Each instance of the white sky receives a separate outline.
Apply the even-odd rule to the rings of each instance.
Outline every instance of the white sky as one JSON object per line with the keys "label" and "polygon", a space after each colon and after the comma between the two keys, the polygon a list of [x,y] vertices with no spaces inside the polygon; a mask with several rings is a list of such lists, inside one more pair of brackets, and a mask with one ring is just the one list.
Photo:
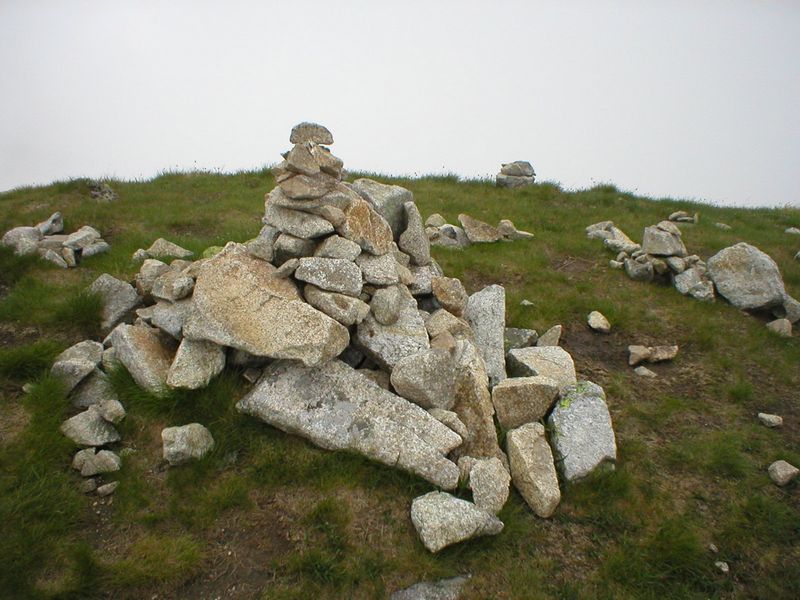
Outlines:
{"label": "white sky", "polygon": [[730,205],[800,205],[800,1],[639,1],[533,2],[407,1],[230,1],[0,0],[0,190],[72,177],[149,178],[166,169],[245,169],[275,162],[288,145],[290,126],[302,120],[318,121],[331,128],[336,142],[332,149],[350,169],[402,174],[455,172],[463,176],[493,176],[502,161],[530,160],[541,180],[557,181],[569,189],[606,181],[641,194],[699,199]]}

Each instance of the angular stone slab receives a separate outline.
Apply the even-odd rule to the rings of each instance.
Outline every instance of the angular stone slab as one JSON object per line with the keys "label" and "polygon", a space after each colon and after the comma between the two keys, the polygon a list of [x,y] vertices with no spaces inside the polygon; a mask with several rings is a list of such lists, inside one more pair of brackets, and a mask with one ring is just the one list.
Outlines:
{"label": "angular stone slab", "polygon": [[103,350],[103,344],[90,340],[85,340],[68,348],[57,356],[51,369],[51,374],[63,382],[68,391],[72,390],[82,381],[95,370],[102,360]]}
{"label": "angular stone slab", "polygon": [[320,216],[274,205],[268,201],[265,207],[263,222],[273,226],[282,232],[304,239],[311,239],[321,237],[333,233],[334,227],[330,222]]}
{"label": "angular stone slab", "polygon": [[499,285],[490,285],[469,297],[464,315],[465,319],[475,333],[475,340],[485,364],[491,385],[495,385],[506,377],[505,362],[504,334],[505,330],[505,289]]}
{"label": "angular stone slab", "polygon": [[406,202],[403,204],[406,226],[405,231],[398,237],[398,245],[401,250],[409,255],[415,264],[421,266],[429,264],[431,259],[430,250],[430,243],[425,232],[420,212],[414,202]]}
{"label": "angular stone slab", "polygon": [[458,467],[444,456],[461,443],[461,438],[421,408],[383,389],[370,379],[339,360],[332,360],[318,366],[306,367],[291,361],[276,361],[267,367],[258,383],[236,406],[239,411],[256,417],[288,433],[302,436],[320,447],[331,450],[353,450],[384,464],[397,467],[415,474],[444,489],[454,489],[458,481]]}
{"label": "angular stone slab", "polygon": [[224,348],[212,342],[184,339],[180,344],[167,374],[166,383],[171,388],[199,389],[207,386],[210,381],[224,369],[226,356]]}
{"label": "angular stone slab", "polygon": [[96,406],[91,406],[86,410],[63,422],[60,429],[64,435],[80,446],[96,447],[119,441],[121,439],[119,434],[112,424],[105,420]]}
{"label": "angular stone slab", "polygon": [[447,493],[434,491],[417,498],[412,502],[411,513],[412,522],[422,542],[429,551],[434,553],[450,545],[480,536],[500,534],[504,525],[497,517],[465,500],[459,499]]}
{"label": "angular stone slab", "polygon": [[336,320],[344,326],[350,326],[359,323],[365,319],[370,310],[370,305],[357,298],[337,293],[324,291],[308,283],[304,289],[304,295],[306,300],[310,305]]}
{"label": "angular stone slab", "polygon": [[156,329],[145,326],[133,326],[124,324],[117,327],[110,336],[110,341],[115,350],[115,357],[128,371],[136,383],[142,388],[154,394],[163,391],[168,371],[173,360],[173,353],[163,342]]}
{"label": "angular stone slab", "polygon": [[362,292],[362,273],[358,266],[353,262],[343,259],[311,257],[301,258],[294,275],[296,279],[309,283],[321,289],[356,297]]}
{"label": "angular stone slab", "polygon": [[527,423],[535,422],[544,417],[558,397],[559,393],[559,387],[556,381],[547,377],[533,376],[534,377],[511,378],[505,379],[492,389],[492,402],[497,413],[498,422],[506,430],[515,429]]}
{"label": "angular stone slab", "polygon": [[458,215],[458,219],[461,224],[466,235],[471,243],[489,243],[496,242],[502,239],[501,233],[494,227],[484,222],[462,213]]}
{"label": "angular stone slab", "polygon": [[750,309],[769,308],[782,304],[786,293],[783,281],[777,264],[765,253],[752,245],[742,242],[718,252],[707,261],[708,275],[715,285],[719,294],[736,307],[742,309]]}
{"label": "angular stone slab", "polygon": [[529,423],[507,433],[506,446],[514,485],[534,512],[540,517],[545,518],[552,516],[560,502],[561,496],[552,451],[546,440],[544,427],[539,423]]}
{"label": "angular stone slab", "polygon": [[131,285],[108,274],[103,274],[90,285],[90,292],[99,294],[103,301],[103,307],[101,311],[101,326],[105,331],[109,331],[122,321],[129,318],[135,308],[141,304],[142,300]]}
{"label": "angular stone slab", "polygon": [[391,384],[399,395],[419,405],[426,409],[437,408],[448,410],[452,407],[455,401],[453,390],[456,375],[454,359],[450,351],[438,349],[429,349],[405,357],[398,361],[391,373]]}
{"label": "angular stone slab", "polygon": [[397,320],[388,325],[381,324],[371,312],[357,327],[355,341],[364,354],[385,369],[391,371],[402,358],[429,349],[429,339],[425,324],[413,298],[407,295],[404,306],[400,309]]}
{"label": "angular stone slab", "polygon": [[405,219],[404,206],[406,202],[413,202],[413,195],[411,191],[400,186],[384,184],[365,178],[355,180],[352,184],[352,188],[368,202],[389,225],[394,239],[398,239],[405,229]]}
{"label": "angular stone slab", "polygon": [[577,383],[574,361],[567,351],[557,346],[547,346],[541,347],[537,346],[510,350],[507,355],[509,375],[516,377],[525,377],[538,376],[550,378],[556,382],[560,390]]}

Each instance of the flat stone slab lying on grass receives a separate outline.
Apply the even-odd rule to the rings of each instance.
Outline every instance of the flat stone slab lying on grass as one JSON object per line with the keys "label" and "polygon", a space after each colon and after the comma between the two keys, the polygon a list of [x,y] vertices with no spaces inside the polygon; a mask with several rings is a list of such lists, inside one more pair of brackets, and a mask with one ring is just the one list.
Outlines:
{"label": "flat stone slab lying on grass", "polygon": [[500,534],[504,525],[497,517],[465,500],[459,499],[447,493],[434,491],[413,500],[411,508],[411,519],[422,542],[429,551],[434,553],[450,545],[480,536]]}
{"label": "flat stone slab lying on grass", "polygon": [[551,440],[562,475],[568,481],[575,481],[588,475],[607,462],[612,465],[616,460],[616,443],[610,415],[606,404],[604,390],[593,382],[583,381],[567,389],[555,406],[548,419],[548,423],[551,430]]}
{"label": "flat stone slab lying on grass", "polygon": [[57,356],[51,369],[51,374],[63,382],[68,391],[73,389],[95,370],[102,360],[103,350],[103,345],[98,342],[90,340],[85,340],[70,347]]}
{"label": "flat stone slab lying on grass", "polygon": [[466,575],[433,581],[420,582],[402,590],[397,591],[391,594],[388,600],[458,600],[461,596],[462,590],[469,580],[470,576]]}
{"label": "flat stone slab lying on grass", "polygon": [[334,359],[316,367],[305,367],[296,362],[276,361],[267,367],[258,383],[236,406],[239,411],[256,417],[288,433],[302,436],[323,448],[331,450],[353,450],[379,462],[411,472],[445,489],[454,489],[458,482],[458,467],[444,456],[463,442],[459,436],[418,406],[383,389],[371,380],[339,360]]}
{"label": "flat stone slab lying on grass", "polygon": [[192,423],[176,427],[169,427],[162,430],[161,434],[163,445],[163,458],[168,461],[170,465],[174,466],[182,464],[194,459],[199,459],[206,455],[214,446],[214,440],[207,428],[198,423]]}

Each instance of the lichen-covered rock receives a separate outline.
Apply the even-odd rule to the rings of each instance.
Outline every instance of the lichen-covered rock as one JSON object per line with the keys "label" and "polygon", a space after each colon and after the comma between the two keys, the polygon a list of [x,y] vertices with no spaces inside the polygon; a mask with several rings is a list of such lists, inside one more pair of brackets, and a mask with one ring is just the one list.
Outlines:
{"label": "lichen-covered rock", "polygon": [[397,284],[400,280],[398,268],[399,265],[393,255],[389,253],[379,256],[375,256],[368,253],[363,253],[356,259],[355,263],[361,270],[365,282],[372,285],[387,286]]}
{"label": "lichen-covered rock", "polygon": [[196,340],[183,339],[180,344],[166,376],[166,384],[173,388],[198,389],[205,387],[210,381],[224,369],[225,363],[225,349],[212,342]]}
{"label": "lichen-covered rock", "polygon": [[506,377],[505,366],[504,334],[505,330],[505,289],[499,285],[490,285],[469,297],[464,315],[475,335],[475,341],[485,363],[491,385],[496,385]]}
{"label": "lichen-covered rock", "polygon": [[145,326],[133,326],[124,324],[117,327],[110,336],[110,341],[115,350],[115,359],[124,366],[138,385],[149,392],[158,393],[162,391],[166,382],[167,374],[173,359],[173,352],[164,342],[156,329]]}
{"label": "lichen-covered rock", "polygon": [[498,514],[508,500],[511,477],[502,462],[497,457],[474,459],[471,463],[468,485],[473,494],[473,500],[476,506],[493,514]]}
{"label": "lichen-covered rock", "polygon": [[538,376],[550,378],[556,382],[560,390],[576,383],[577,381],[574,363],[572,358],[565,350],[558,346],[550,346],[540,347],[536,346],[510,350],[507,355],[509,375],[516,377],[525,377]]}
{"label": "lichen-covered rock", "polygon": [[567,389],[555,406],[548,420],[551,431],[551,440],[563,477],[569,482],[585,477],[603,464],[616,462],[616,446],[614,432],[603,389],[594,383],[583,381]]}
{"label": "lichen-covered rock", "polygon": [[404,205],[408,202],[413,202],[413,194],[408,190],[400,186],[383,184],[369,179],[363,178],[355,180],[352,184],[352,189],[364,198],[390,226],[394,239],[398,239],[405,229],[405,218]]}
{"label": "lichen-covered rock", "polygon": [[309,304],[345,326],[350,326],[359,323],[365,319],[370,310],[370,306],[361,300],[350,296],[322,290],[311,284],[307,284],[304,289],[304,297]]}
{"label": "lichen-covered rock", "polygon": [[534,512],[543,519],[553,515],[560,501],[561,496],[552,451],[546,440],[544,427],[539,423],[529,423],[507,433],[506,446],[511,472],[511,477],[517,489]]}
{"label": "lichen-covered rock", "polygon": [[323,240],[315,250],[314,256],[322,258],[333,258],[354,261],[358,257],[361,252],[361,247],[354,242],[338,235],[331,235]]}
{"label": "lichen-covered rock", "polygon": [[51,369],[51,374],[63,382],[68,391],[72,390],[85,378],[93,372],[102,361],[103,345],[91,340],[85,340],[68,348],[57,356]]}
{"label": "lichen-covered rock", "polygon": [[502,531],[504,525],[497,517],[467,501],[459,499],[447,493],[434,491],[417,498],[412,502],[411,513],[412,522],[422,542],[429,551],[434,553],[450,545],[484,535],[496,535]]}
{"label": "lichen-covered rock", "polygon": [[458,317],[462,317],[466,309],[469,297],[460,279],[441,276],[431,278],[431,286],[432,292],[441,306],[454,315]]}
{"label": "lichen-covered rock", "polygon": [[396,364],[391,373],[391,381],[392,385],[399,395],[427,409],[438,408],[449,410],[453,405],[455,401],[453,390],[456,375],[454,359],[449,350],[429,349],[402,358]]}
{"label": "lichen-covered rock", "polygon": [[473,218],[463,213],[458,215],[458,219],[468,239],[472,243],[489,243],[501,240],[502,236],[496,228],[482,221]]}
{"label": "lichen-covered rock", "polygon": [[299,280],[312,284],[318,288],[329,291],[356,297],[362,292],[362,273],[358,266],[349,260],[313,257],[301,258],[294,275]]}
{"label": "lichen-covered rock", "polygon": [[742,309],[753,309],[768,308],[782,304],[786,293],[778,266],[768,255],[751,245],[743,242],[724,249],[707,260],[708,275],[715,285],[719,294],[736,307]]}
{"label": "lichen-covered rock", "polygon": [[334,143],[332,134],[325,126],[311,122],[303,122],[294,126],[291,131],[290,138],[290,143],[295,144],[300,144],[308,142],[315,144],[330,145]]}
{"label": "lichen-covered rock", "polygon": [[544,417],[558,397],[559,393],[559,387],[556,381],[547,377],[535,376],[531,377],[509,378],[502,381],[492,389],[492,402],[496,410],[498,421],[503,429],[508,430],[516,428],[528,423],[534,422]]}
{"label": "lichen-covered rock", "polygon": [[333,233],[334,227],[330,222],[322,217],[309,213],[277,206],[267,200],[263,222],[273,226],[279,230],[299,238],[308,239],[318,238]]}
{"label": "lichen-covered rock", "polygon": [[170,465],[175,466],[185,463],[192,459],[199,459],[206,455],[214,446],[214,440],[207,428],[197,422],[177,427],[170,427],[163,429],[161,434],[163,446],[163,458],[168,461]]}

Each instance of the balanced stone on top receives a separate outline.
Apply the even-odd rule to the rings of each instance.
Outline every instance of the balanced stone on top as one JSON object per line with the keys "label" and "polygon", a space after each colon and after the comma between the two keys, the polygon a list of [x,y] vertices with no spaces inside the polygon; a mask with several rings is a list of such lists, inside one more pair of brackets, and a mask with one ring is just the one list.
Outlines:
{"label": "balanced stone on top", "polygon": [[317,144],[330,145],[334,143],[333,137],[330,131],[325,127],[317,123],[303,122],[294,126],[290,135],[290,143],[297,144],[305,142],[311,142]]}

